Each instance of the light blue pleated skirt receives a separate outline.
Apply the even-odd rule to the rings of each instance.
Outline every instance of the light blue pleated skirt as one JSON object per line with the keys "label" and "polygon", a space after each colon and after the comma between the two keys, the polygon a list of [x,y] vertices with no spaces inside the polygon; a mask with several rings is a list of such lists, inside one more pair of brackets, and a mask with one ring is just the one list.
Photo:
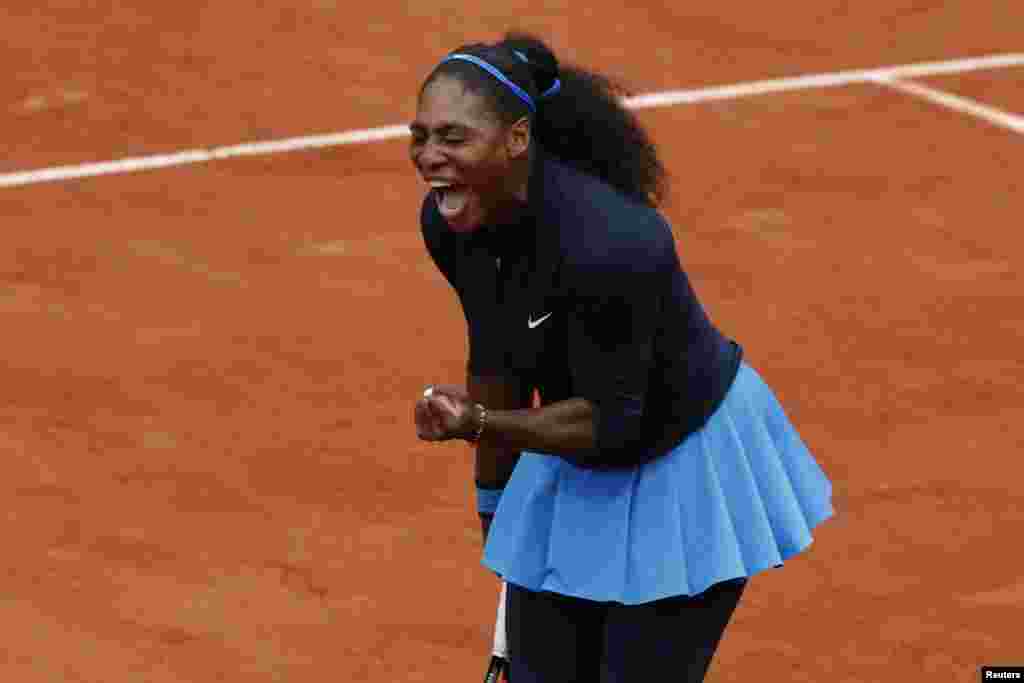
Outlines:
{"label": "light blue pleated skirt", "polygon": [[831,484],[787,417],[773,392],[752,367],[744,363],[723,403],[700,431],[693,433],[669,453],[646,464],[627,469],[598,471],[581,468],[555,456],[524,451],[500,500],[489,534],[482,563],[507,581],[535,591],[546,591],[598,601],[638,604],[672,596],[698,594],[719,581],[746,576],[777,566],[812,544],[811,530],[834,514],[831,502]]}

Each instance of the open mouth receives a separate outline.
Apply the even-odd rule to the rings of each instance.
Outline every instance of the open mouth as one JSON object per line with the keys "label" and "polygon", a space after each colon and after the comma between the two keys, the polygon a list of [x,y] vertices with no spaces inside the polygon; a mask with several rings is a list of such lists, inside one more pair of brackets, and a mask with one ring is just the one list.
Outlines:
{"label": "open mouth", "polygon": [[431,184],[439,210],[446,219],[450,220],[459,216],[466,208],[468,201],[468,192],[466,186],[440,181],[432,181]]}

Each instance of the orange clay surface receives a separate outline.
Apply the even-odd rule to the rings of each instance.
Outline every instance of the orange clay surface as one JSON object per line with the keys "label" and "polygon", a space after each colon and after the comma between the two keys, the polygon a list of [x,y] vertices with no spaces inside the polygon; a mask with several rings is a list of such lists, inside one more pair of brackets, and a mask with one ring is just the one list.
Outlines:
{"label": "orange clay surface", "polygon": [[[468,447],[417,441],[411,409],[426,382],[462,382],[466,339],[461,311],[422,247],[416,219],[423,188],[397,141],[0,190],[0,540],[0,680],[21,683],[68,682],[479,681],[489,649],[498,585],[481,565]],[[819,528],[810,551],[753,580],[713,664],[709,681],[976,681],[982,663],[1022,664],[1023,538],[1024,290],[1021,286],[1024,138],[993,125],[880,86],[859,85],[643,111],[675,182],[666,213],[675,226],[680,253],[710,313],[774,387],[835,486],[837,517]],[[0,9],[4,73],[0,88],[1,172],[409,121],[417,83],[446,50],[516,26],[540,32],[570,59],[623,78],[637,93],[1018,50],[1024,10],[1019,2],[747,2],[645,4],[540,2],[343,3],[339,0],[254,4],[105,2],[13,2]],[[1024,69],[927,78],[927,84],[1024,115]]]}

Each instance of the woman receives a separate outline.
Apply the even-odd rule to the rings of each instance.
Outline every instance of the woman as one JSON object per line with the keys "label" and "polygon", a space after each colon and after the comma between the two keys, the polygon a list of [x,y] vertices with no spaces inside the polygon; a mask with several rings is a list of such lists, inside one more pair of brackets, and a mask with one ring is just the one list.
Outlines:
{"label": "woman", "polygon": [[777,565],[810,545],[812,528],[832,515],[831,485],[791,425],[770,389],[742,358],[742,349],[711,325],[680,266],[670,226],[655,208],[665,191],[665,174],[652,143],[606,79],[583,69],[560,67],[551,50],[536,38],[512,33],[498,44],[464,46],[441,62],[422,84],[412,131],[411,159],[431,189],[422,206],[421,224],[428,251],[457,294],[469,327],[468,386],[433,385],[415,404],[417,435],[426,440],[463,439],[475,444],[477,496],[485,543],[483,563],[507,582],[506,624],[513,683],[615,682],[657,680],[701,681],[750,575]]}

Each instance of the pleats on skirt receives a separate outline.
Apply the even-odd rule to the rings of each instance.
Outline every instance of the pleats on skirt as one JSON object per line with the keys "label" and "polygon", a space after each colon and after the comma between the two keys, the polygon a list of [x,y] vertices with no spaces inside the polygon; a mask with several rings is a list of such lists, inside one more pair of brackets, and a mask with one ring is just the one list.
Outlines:
{"label": "pleats on skirt", "polygon": [[505,580],[535,591],[548,591],[597,601],[638,604],[673,596],[698,594],[717,582],[751,575],[778,566],[812,544],[812,530],[835,513],[831,504],[831,484],[789,420],[773,392],[754,369],[744,362],[727,396],[705,426],[662,457],[632,468],[598,471],[578,467],[556,456],[524,451],[501,498],[489,533],[482,563]]}

